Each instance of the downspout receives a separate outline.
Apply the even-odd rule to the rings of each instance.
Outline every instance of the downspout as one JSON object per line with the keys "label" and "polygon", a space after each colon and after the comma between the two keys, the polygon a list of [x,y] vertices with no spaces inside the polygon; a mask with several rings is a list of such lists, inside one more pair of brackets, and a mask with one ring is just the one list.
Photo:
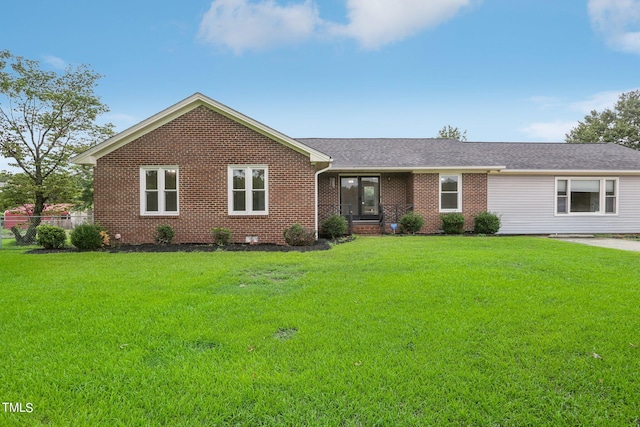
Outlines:
{"label": "downspout", "polygon": [[315,224],[316,238],[318,238],[319,232],[318,225],[319,227],[318,214],[318,203],[319,199],[318,195],[318,191],[319,183],[318,185],[319,174],[323,173],[331,168],[331,163],[333,160],[332,158],[329,162],[329,164],[326,168],[319,170],[315,173],[315,183],[314,181],[315,189],[315,209],[314,207],[315,215]]}

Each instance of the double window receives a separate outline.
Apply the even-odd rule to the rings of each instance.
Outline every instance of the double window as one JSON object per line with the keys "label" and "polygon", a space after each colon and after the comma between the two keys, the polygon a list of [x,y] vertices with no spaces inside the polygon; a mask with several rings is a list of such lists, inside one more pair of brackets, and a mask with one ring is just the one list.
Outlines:
{"label": "double window", "polygon": [[267,166],[261,165],[254,166],[229,166],[228,172],[229,194],[229,215],[268,215],[268,170]]}
{"label": "double window", "polygon": [[439,187],[439,205],[440,212],[461,212],[461,188],[462,178],[460,174],[454,175],[446,175],[442,174],[438,177],[440,178]]}
{"label": "double window", "polygon": [[141,167],[141,215],[178,215],[179,211],[178,182],[178,168],[174,166]]}
{"label": "double window", "polygon": [[616,214],[618,201],[618,178],[603,178],[581,177],[579,178],[556,178],[556,214],[564,215],[567,214]]}

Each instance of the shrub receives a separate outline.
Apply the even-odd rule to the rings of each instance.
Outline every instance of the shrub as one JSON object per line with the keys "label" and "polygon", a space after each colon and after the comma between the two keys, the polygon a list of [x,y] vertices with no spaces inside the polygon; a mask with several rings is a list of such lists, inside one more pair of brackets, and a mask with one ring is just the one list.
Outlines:
{"label": "shrub", "polygon": [[401,231],[405,233],[415,234],[421,229],[424,224],[424,218],[418,213],[412,212],[408,212],[401,217],[400,221]]}
{"label": "shrub", "polygon": [[[103,228],[94,224],[81,224],[73,229],[70,235],[71,244],[80,250],[95,250],[103,247],[107,243],[108,245],[108,236]],[[105,242],[104,236],[107,236],[107,241]]]}
{"label": "shrub", "polygon": [[346,234],[348,230],[348,226],[346,218],[342,216],[337,214],[333,214],[321,222],[321,234],[334,240]]}
{"label": "shrub", "polygon": [[213,238],[213,243],[219,246],[223,246],[228,245],[232,242],[232,237],[233,237],[231,229],[219,227],[216,227],[211,229],[211,234]]}
{"label": "shrub", "polygon": [[290,227],[284,230],[284,237],[287,244],[291,246],[312,246],[315,242],[315,231],[311,229],[304,228],[298,222]]}
{"label": "shrub", "polygon": [[165,224],[161,224],[156,227],[156,232],[154,236],[154,239],[157,244],[172,244],[175,234],[173,228],[169,225]]}
{"label": "shrub", "polygon": [[460,213],[450,213],[441,215],[442,225],[443,231],[447,234],[464,234],[464,229],[465,223],[464,216]]}
{"label": "shrub", "polygon": [[498,232],[500,228],[501,222],[500,218],[497,214],[490,212],[486,211],[480,213],[474,217],[474,232],[478,234],[494,234]]}
{"label": "shrub", "polygon": [[64,229],[60,227],[47,224],[41,224],[36,228],[37,232],[36,239],[37,244],[47,249],[56,249],[63,248],[65,244],[67,237],[66,233]]}

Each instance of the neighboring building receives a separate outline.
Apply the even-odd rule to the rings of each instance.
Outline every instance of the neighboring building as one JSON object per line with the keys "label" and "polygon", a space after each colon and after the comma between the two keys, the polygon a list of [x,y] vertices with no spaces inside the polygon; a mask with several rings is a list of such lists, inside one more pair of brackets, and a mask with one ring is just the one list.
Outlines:
{"label": "neighboring building", "polygon": [[211,227],[230,227],[237,241],[284,243],[282,231],[296,222],[316,230],[321,219],[336,211],[352,218],[355,232],[380,233],[382,218],[385,231],[409,209],[420,213],[426,218],[422,233],[438,233],[441,213],[462,212],[469,230],[477,213],[488,210],[502,215],[502,234],[593,233],[640,233],[640,152],[613,144],[482,143],[440,139],[293,139],[203,95],[196,94],[73,158],[75,163],[95,166],[94,200],[95,220],[128,243],[151,242],[157,225],[167,223],[175,229],[177,242],[209,242]]}

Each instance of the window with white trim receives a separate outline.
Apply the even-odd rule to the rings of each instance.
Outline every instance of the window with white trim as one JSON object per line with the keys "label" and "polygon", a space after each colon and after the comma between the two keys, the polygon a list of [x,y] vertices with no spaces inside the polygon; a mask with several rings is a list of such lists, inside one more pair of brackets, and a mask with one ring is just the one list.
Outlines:
{"label": "window with white trim", "polygon": [[246,166],[234,165],[229,167],[228,172],[228,182],[229,188],[228,203],[230,215],[268,215],[268,168],[264,165],[258,165]]}
{"label": "window with white trim", "polygon": [[618,208],[618,178],[602,178],[584,177],[564,178],[556,178],[556,214],[560,215],[581,214],[617,214]]}
{"label": "window with white trim", "polygon": [[461,174],[451,175],[440,174],[439,179],[439,206],[440,212],[461,212],[461,188],[462,178]]}
{"label": "window with white trim", "polygon": [[154,166],[152,167],[141,167],[140,195],[141,199],[141,215],[179,215],[179,205],[178,166]]}

